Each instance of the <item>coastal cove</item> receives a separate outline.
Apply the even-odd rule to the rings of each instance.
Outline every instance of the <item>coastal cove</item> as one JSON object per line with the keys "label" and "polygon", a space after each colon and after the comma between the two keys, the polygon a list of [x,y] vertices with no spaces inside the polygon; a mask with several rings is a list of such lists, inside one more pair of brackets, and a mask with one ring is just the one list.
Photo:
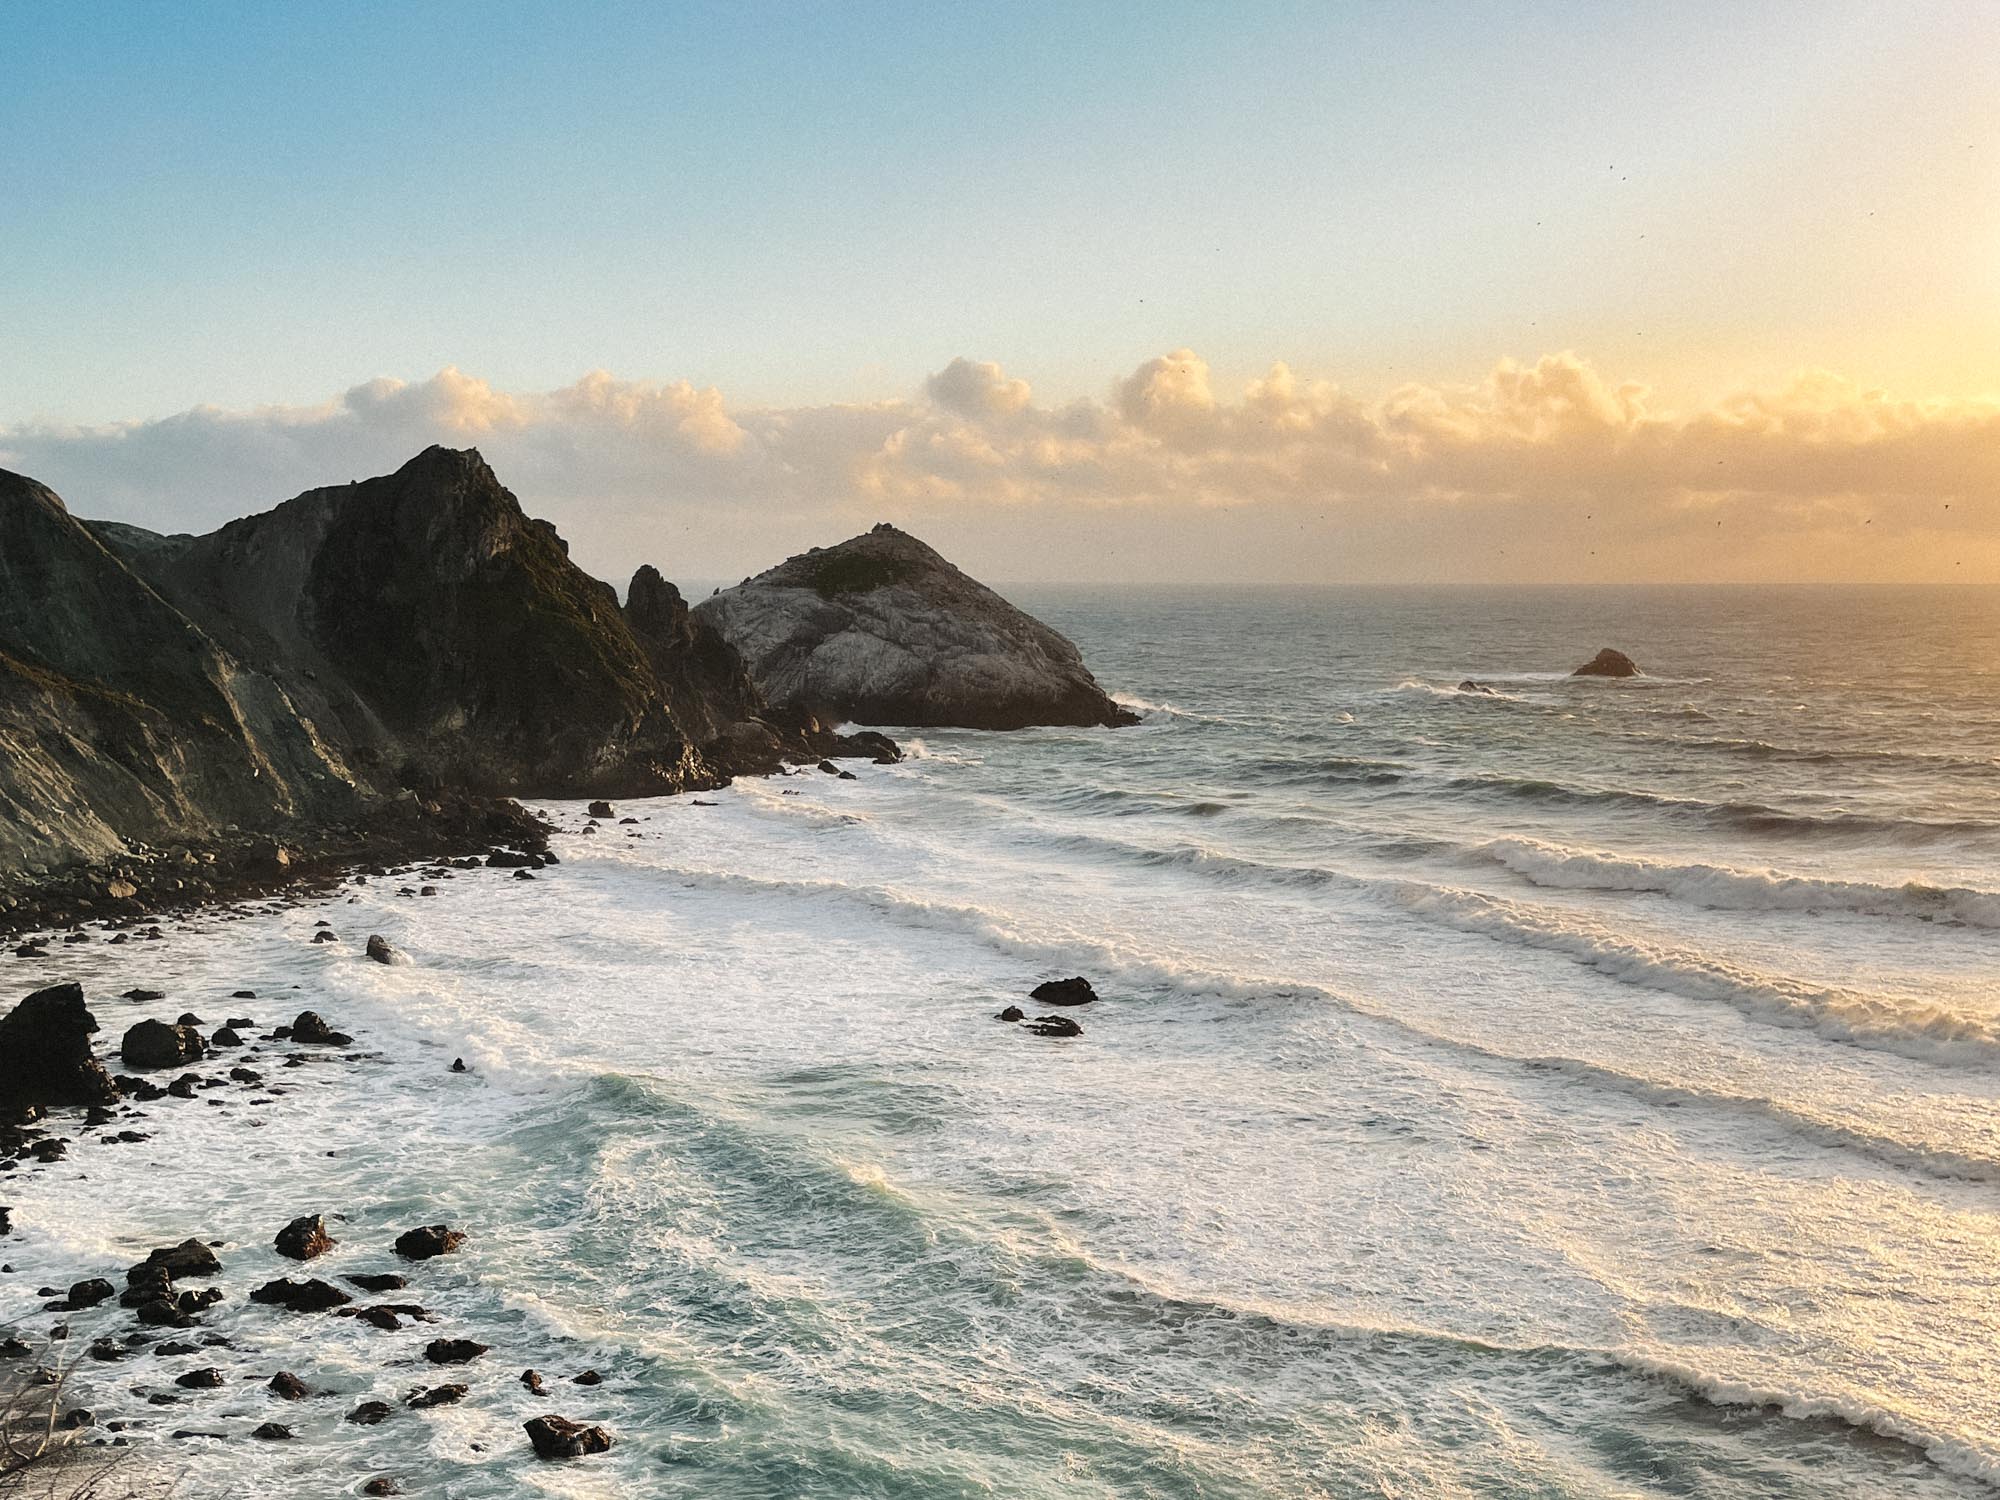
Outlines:
{"label": "coastal cove", "polygon": [[[210,909],[163,924],[164,940],[0,958],[11,1001],[45,984],[84,986],[103,1055],[140,1018],[243,1016],[262,1034],[312,1009],[351,1047],[259,1041],[193,1070],[248,1064],[265,1084],[143,1104],[141,1116],[84,1131],[65,1110],[44,1123],[70,1150],[1,1177],[0,1314],[25,1340],[67,1324],[70,1387],[149,1472],[184,1475],[196,1492],[344,1491],[392,1475],[407,1494],[1988,1494],[2000,1445],[1982,1394],[1995,1344],[1989,1295],[2000,932],[2000,606],[1987,591],[1020,593],[1142,721],[1123,730],[894,731],[897,764],[809,767],[694,795],[623,800],[593,821],[582,801],[534,801],[560,862],[534,871],[419,867],[307,898]],[[193,1337],[230,1347],[103,1363],[82,1352],[135,1329],[116,1304],[49,1314],[36,1292],[125,1268],[189,1236],[218,1241],[224,1299]],[[357,1304],[420,1304],[398,1329],[251,1303],[249,1291],[286,1274],[344,1285]],[[1084,975],[1101,998],[1066,1010],[1082,1034],[1058,1040],[994,1018],[1044,981]],[[537,1463],[520,1435],[544,1411],[605,1425],[610,1451],[567,1466]],[[272,1247],[296,1215],[324,1214],[337,1245],[301,1268]],[[453,1255],[406,1266],[390,1250],[403,1231],[445,1222],[467,1234]],[[1614,639],[1643,666],[1628,680],[1564,674]],[[436,1339],[490,1346],[467,1366],[433,1366]],[[392,1270],[409,1287],[372,1297],[342,1280]],[[461,1382],[462,1400],[412,1410],[411,1393]],[[318,1393],[287,1402],[263,1384],[280,1369]],[[220,1369],[217,1389],[179,1389],[178,1375]]]}

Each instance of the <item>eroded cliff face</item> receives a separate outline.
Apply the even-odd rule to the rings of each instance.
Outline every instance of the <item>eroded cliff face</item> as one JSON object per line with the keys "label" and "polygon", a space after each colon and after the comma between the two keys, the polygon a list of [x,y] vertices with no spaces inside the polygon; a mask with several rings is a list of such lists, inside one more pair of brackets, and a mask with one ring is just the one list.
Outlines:
{"label": "eroded cliff face", "polygon": [[1136,722],[1098,686],[1073,643],[960,571],[923,542],[891,526],[882,525],[836,546],[803,554],[699,604],[694,616],[707,621],[741,654],[760,693],[776,708],[861,723],[1006,729],[1045,725],[1114,726]]}
{"label": "eroded cliff face", "polygon": [[726,772],[707,763],[677,719],[652,658],[627,625],[613,589],[576,568],[552,525],[530,518],[476,452],[431,448],[390,476],[315,491],[201,537],[149,541],[125,528],[106,535],[162,594],[246,661],[280,680],[307,712],[379,776],[418,789],[449,785],[526,795],[636,795],[717,785]]}
{"label": "eroded cliff face", "polygon": [[735,650],[651,568],[640,570],[629,605],[572,564],[552,525],[528,517],[476,452],[431,448],[390,476],[314,491],[203,536],[163,536],[125,525],[80,523],[44,485],[0,472],[0,876],[117,857],[131,845],[306,834],[335,822],[366,820],[407,796],[641,796],[712,787],[732,776],[835,753],[893,757],[887,743],[845,743],[797,716],[770,715]]}
{"label": "eroded cliff face", "polygon": [[43,485],[0,471],[0,868],[20,869],[110,855],[132,841],[210,835],[226,825],[270,826],[351,815],[361,797],[344,757],[297,711],[279,681],[244,666],[127,567]]}

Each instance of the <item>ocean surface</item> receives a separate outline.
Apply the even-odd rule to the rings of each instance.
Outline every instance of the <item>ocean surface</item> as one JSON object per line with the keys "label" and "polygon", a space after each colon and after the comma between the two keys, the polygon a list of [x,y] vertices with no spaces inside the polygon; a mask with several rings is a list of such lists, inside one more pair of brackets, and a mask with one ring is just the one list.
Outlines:
{"label": "ocean surface", "polygon": [[[32,1308],[30,1279],[116,1268],[186,1233],[225,1240],[232,1300],[209,1317],[235,1350],[83,1370],[150,1425],[239,1434],[159,1444],[192,1494],[337,1493],[389,1472],[412,1494],[757,1497],[1935,1497],[1992,1493],[2000,1460],[2000,592],[1823,590],[1019,592],[1145,720],[1130,730],[904,734],[906,762],[619,806],[639,822],[580,837],[581,806],[553,805],[564,863],[533,883],[466,871],[421,901],[377,880],[314,906],[202,920],[164,944],[67,949],[11,986],[82,977],[108,1033],[143,1013],[319,1010],[371,1056],[286,1072],[279,1102],[150,1105],[151,1143],[98,1149],[4,1190],[22,1224],[0,1318]],[[284,1271],[269,1237],[293,1213],[345,1214],[321,1274],[386,1269],[395,1232],[443,1218],[471,1232],[462,1253],[416,1270],[411,1290],[442,1322],[393,1333],[246,1306],[239,1289]],[[1076,1040],[1043,1040],[993,1018],[1040,980],[1074,973],[1098,987]],[[534,1463],[518,1424],[545,1409],[611,1426],[616,1449],[566,1466]],[[473,1384],[464,1404],[357,1428],[342,1412],[447,1377]],[[232,1384],[153,1412],[130,1395],[195,1362],[224,1362]],[[468,1374],[430,1370],[418,1351],[442,1332],[495,1346]],[[1605,644],[1626,649],[1648,674],[1623,683],[1562,676]],[[283,1365],[332,1395],[285,1407],[255,1384]],[[386,933],[411,961],[387,968],[360,957],[365,934]],[[273,1416],[298,1427],[289,1445],[240,1437]],[[135,983],[169,992],[149,1008],[112,997]],[[516,1383],[527,1365],[550,1376],[546,1400]]]}

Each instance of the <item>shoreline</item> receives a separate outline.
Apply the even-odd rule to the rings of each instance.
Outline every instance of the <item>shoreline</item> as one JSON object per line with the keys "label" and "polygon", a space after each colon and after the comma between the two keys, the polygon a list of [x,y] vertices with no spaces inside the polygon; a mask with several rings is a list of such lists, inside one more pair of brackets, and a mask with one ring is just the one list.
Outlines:
{"label": "shoreline", "polygon": [[[424,1305],[426,1273],[484,1225],[449,1226],[434,1248],[407,1243],[429,1233],[415,1222],[392,1243],[369,1244],[365,1274],[340,1255],[343,1274],[315,1275],[312,1260],[353,1234],[339,1202],[302,1217],[271,1190],[263,1244],[206,1238],[217,1228],[193,1205],[167,1243],[123,1271],[103,1263],[43,1264],[20,1189],[45,1172],[78,1172],[86,1180],[99,1153],[170,1135],[195,1100],[226,1107],[194,1117],[194,1124],[228,1114],[224,1140],[265,1123],[251,1109],[303,1105],[299,1092],[331,1071],[404,1060],[384,1050],[388,1043],[334,1029],[345,1021],[310,984],[294,998],[237,989],[225,1004],[260,1015],[254,1029],[234,1017],[208,1042],[200,1039],[222,1016],[201,1020],[193,1058],[142,1068],[121,1055],[118,1033],[141,1015],[168,1024],[187,998],[140,988],[113,997],[107,984],[147,975],[137,953],[99,954],[88,1004],[101,1029],[89,1053],[115,1075],[120,1097],[98,1104],[0,1105],[0,1274],[18,1291],[40,1281],[40,1309],[0,1325],[0,1404],[23,1399],[53,1422],[51,1452],[25,1465],[0,1459],[0,1495],[138,1500],[177,1491],[175,1446],[240,1440],[284,1444],[296,1436],[287,1415],[326,1418],[332,1409],[313,1400],[338,1395],[288,1373],[313,1368],[326,1317],[377,1330],[421,1332],[424,1383],[393,1404],[367,1399],[335,1420],[360,1427],[456,1404],[468,1395],[464,1367],[504,1341],[504,1330],[467,1326]],[[562,861],[546,847],[554,825],[516,804],[423,812],[415,822],[301,851],[282,873],[222,859],[198,899],[147,912],[71,906],[71,932],[108,947],[135,937],[213,936],[212,922],[322,907],[382,877],[409,879],[395,894],[416,898],[418,880],[547,878]],[[591,1419],[586,1390],[547,1393],[532,1370],[504,1374],[486,1361],[475,1372],[533,1402],[541,1416],[577,1421],[578,1433],[537,1425],[514,1440],[543,1457],[581,1457],[611,1440]],[[307,946],[393,965],[410,961],[371,935],[364,955],[358,930],[336,938],[322,919]],[[236,1421],[174,1409],[226,1379],[203,1359],[229,1364]],[[343,1491],[373,1495],[402,1493],[395,1474],[365,1470],[335,1481]],[[255,1333],[204,1331],[210,1306],[237,1314],[254,1303]],[[45,987],[16,959],[2,1014]],[[149,1263],[184,1254],[190,1264],[145,1301]],[[20,931],[22,911],[44,917],[75,889],[73,871],[63,885],[11,913]],[[176,1167],[197,1171],[214,1138],[167,1145]],[[391,852],[455,837],[466,854],[395,860]],[[293,1233],[307,1217],[325,1237],[324,1251]],[[441,1072],[470,1073],[462,1060],[437,1059]],[[309,1027],[313,1005],[329,1009],[326,1025]],[[287,1024],[272,1007],[309,1007]],[[270,1371],[272,1342],[293,1352]],[[239,1409],[245,1397],[257,1405],[255,1426]],[[278,1266],[258,1268],[276,1246]],[[594,818],[570,833],[596,832]]]}

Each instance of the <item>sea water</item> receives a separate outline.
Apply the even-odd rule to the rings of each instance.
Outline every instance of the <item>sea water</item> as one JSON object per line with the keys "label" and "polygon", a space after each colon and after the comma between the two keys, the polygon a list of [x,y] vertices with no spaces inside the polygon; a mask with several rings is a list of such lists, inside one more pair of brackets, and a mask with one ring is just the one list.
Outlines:
{"label": "sea water", "polygon": [[[36,1329],[34,1283],[110,1272],[188,1233],[223,1240],[229,1301],[206,1320],[233,1348],[78,1367],[83,1398],[198,1494],[345,1493],[376,1473],[436,1496],[1946,1496],[1989,1492],[2000,1459],[2000,594],[1970,590],[1023,592],[1144,720],[1131,730],[905,731],[903,764],[749,781],[704,797],[635,801],[590,835],[580,804],[549,805],[563,862],[531,882],[465,871],[423,900],[380,878],[308,907],[208,915],[161,945],[80,945],[3,971],[15,990],[76,976],[111,1036],[142,1014],[249,1012],[267,1026],[309,1006],[357,1037],[358,1062],[253,1060],[286,1093],[261,1105],[240,1088],[146,1107],[143,1145],[77,1147],[70,1162],[0,1182],[20,1224],[0,1311]],[[394,1269],[394,1234],[442,1218],[470,1233],[458,1255],[413,1268],[408,1292],[439,1319],[396,1332],[247,1305],[246,1288],[285,1271],[270,1235],[306,1212],[343,1216],[316,1275]],[[994,1018],[1040,980],[1074,974],[1097,986],[1077,1039],[1044,1039]],[[546,1410],[609,1426],[616,1448],[567,1465],[533,1461],[519,1423]],[[464,1403],[355,1427],[342,1414],[450,1378],[473,1386]],[[223,1365],[230,1384],[152,1409],[142,1397],[196,1363]],[[1646,668],[1629,682],[1564,676],[1605,644]],[[448,1335],[494,1346],[465,1370],[427,1366],[422,1344]],[[285,1404],[260,1387],[280,1367],[326,1394]],[[129,1314],[73,1314],[72,1350]],[[385,933],[408,962],[364,960],[367,933]],[[293,1424],[292,1443],[249,1441],[262,1420]],[[135,984],[169,993],[148,1006],[114,998]]]}

